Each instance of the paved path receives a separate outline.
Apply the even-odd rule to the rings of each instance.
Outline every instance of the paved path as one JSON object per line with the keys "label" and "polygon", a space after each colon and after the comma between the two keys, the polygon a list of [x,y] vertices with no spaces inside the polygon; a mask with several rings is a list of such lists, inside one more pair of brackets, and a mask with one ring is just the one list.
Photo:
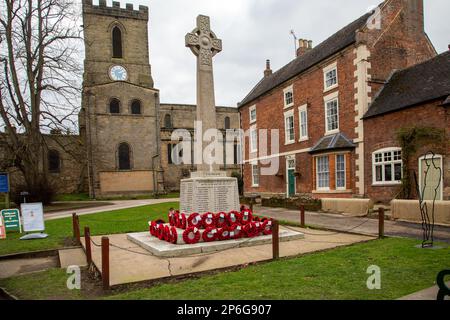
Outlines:
{"label": "paved path", "polygon": [[[109,235],[110,243],[110,285],[116,285],[163,278],[212,270],[242,265],[254,262],[270,260],[272,256],[272,244],[259,245],[250,247],[240,247],[212,253],[191,255],[182,257],[166,258],[157,257],[139,246],[128,240],[126,234]],[[316,230],[306,230],[298,228],[289,228],[301,231],[308,232],[303,239],[280,243],[280,257],[294,256],[306,253],[324,250],[370,240],[375,237],[341,233],[332,233]],[[93,261],[99,270],[101,270],[101,248],[93,245],[92,250]],[[97,244],[101,244],[101,237],[93,237],[93,241]]]}
{"label": "paved path", "polygon": [[[433,287],[423,290],[414,293],[403,297],[398,299],[399,300],[436,300],[439,289],[438,286],[433,286]],[[443,300],[450,300],[450,296],[446,296]],[[450,282],[448,282],[446,286],[450,287]]]}
{"label": "paved path", "polygon": [[[306,225],[340,231],[348,231],[370,235],[378,235],[378,220],[364,217],[350,217],[337,214],[333,214],[310,212],[305,212],[305,221]],[[385,220],[385,236],[404,237],[422,239],[422,229],[420,224],[397,221]],[[272,217],[276,219],[299,223],[300,219],[299,211],[282,208],[274,208],[255,206],[254,209],[255,213],[259,215]],[[450,227],[435,226],[434,237],[435,241],[450,242]]]}
{"label": "paved path", "polygon": [[170,202],[179,202],[179,198],[165,198],[163,199],[154,199],[132,200],[108,201],[112,205],[108,205],[99,207],[94,207],[82,209],[72,210],[59,211],[45,214],[45,220],[50,220],[62,218],[72,216],[73,212],[75,212],[79,215],[86,215],[91,214],[108,211],[123,209],[155,204]]}

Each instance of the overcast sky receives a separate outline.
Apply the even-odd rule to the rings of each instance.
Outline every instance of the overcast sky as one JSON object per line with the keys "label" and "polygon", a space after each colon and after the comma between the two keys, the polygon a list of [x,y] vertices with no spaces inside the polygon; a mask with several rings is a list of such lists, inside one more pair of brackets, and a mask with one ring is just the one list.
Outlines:
{"label": "overcast sky", "polygon": [[[274,71],[280,68],[294,58],[294,42],[290,30],[294,30],[298,38],[304,38],[312,40],[315,46],[340,29],[365,13],[369,8],[382,2],[381,0],[225,0],[121,0],[121,5],[131,3],[149,6],[150,17],[149,28],[150,61],[155,85],[161,92],[161,103],[187,103],[194,104],[196,100],[196,59],[184,43],[185,34],[192,31],[195,26],[197,14],[210,15],[212,29],[223,42],[223,51],[214,57],[214,68],[216,99],[216,105],[236,106],[262,77],[266,59],[270,59]],[[425,0],[425,29],[439,53],[446,51],[450,42],[450,26],[448,22],[448,15],[450,8],[450,0]]]}

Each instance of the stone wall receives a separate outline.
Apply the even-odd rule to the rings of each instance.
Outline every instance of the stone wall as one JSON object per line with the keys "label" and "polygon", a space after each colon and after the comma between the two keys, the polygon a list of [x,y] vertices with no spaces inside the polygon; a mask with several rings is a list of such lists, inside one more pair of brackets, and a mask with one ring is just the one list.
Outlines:
{"label": "stone wall", "polygon": [[[164,186],[166,190],[176,191],[180,189],[180,181],[181,179],[190,177],[190,172],[195,171],[195,166],[187,164],[177,165],[169,163],[168,154],[168,149],[170,144],[174,145],[177,143],[171,140],[172,132],[177,129],[185,129],[191,132],[193,138],[194,123],[196,118],[196,106],[184,104],[161,104],[159,114],[160,121],[161,153],[161,165],[164,172]],[[216,107],[216,116],[217,120],[216,127],[224,132],[225,126],[225,119],[227,116],[230,120],[230,129],[239,129],[240,125],[239,113],[236,108],[226,107]],[[226,170],[229,177],[234,172],[240,172],[240,165],[229,164],[225,166],[221,166],[221,170]],[[169,115],[171,120],[171,126],[167,127],[165,121],[166,115]]]}

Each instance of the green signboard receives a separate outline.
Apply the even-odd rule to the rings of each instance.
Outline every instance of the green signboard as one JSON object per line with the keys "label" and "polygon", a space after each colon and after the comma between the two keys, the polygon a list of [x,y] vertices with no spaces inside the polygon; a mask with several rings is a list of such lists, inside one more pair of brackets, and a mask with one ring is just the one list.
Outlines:
{"label": "green signboard", "polygon": [[1,215],[2,214],[5,226],[6,231],[18,231],[22,234],[22,228],[20,216],[20,213],[18,209],[3,209],[5,210],[1,210]]}

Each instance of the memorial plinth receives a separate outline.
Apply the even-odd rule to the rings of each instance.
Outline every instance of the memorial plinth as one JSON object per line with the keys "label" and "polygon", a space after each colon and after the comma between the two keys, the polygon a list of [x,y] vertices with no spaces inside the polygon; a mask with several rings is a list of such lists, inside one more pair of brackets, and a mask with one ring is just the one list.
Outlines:
{"label": "memorial plinth", "polygon": [[180,212],[189,214],[195,212],[199,213],[214,212],[214,213],[221,212],[240,211],[240,205],[237,178],[227,177],[225,172],[193,172],[191,178],[181,180],[180,193]]}

